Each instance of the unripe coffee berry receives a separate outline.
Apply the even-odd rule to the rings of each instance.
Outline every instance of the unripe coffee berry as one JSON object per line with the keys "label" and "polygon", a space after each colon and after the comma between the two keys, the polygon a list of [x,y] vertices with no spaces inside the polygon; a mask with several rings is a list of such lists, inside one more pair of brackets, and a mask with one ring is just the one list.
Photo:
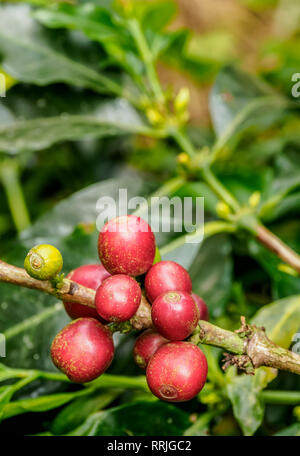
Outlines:
{"label": "unripe coffee berry", "polygon": [[[83,265],[72,271],[67,275],[67,278],[81,285],[96,291],[97,289],[106,278],[110,276],[109,272],[105,269],[103,265],[99,264],[93,264],[89,265]],[[98,319],[103,322],[105,322],[99,315],[96,309],[79,303],[67,302],[63,302],[66,311],[71,318],[75,319],[83,317],[89,317]]]}
{"label": "unripe coffee berry", "polygon": [[171,291],[184,291],[191,294],[192,288],[192,281],[187,271],[182,266],[175,262],[171,261],[162,261],[152,266],[146,275],[145,280],[145,288],[148,299],[153,303],[156,298],[161,294]]}
{"label": "unripe coffee berry", "polygon": [[142,368],[146,368],[148,363],[150,359],[153,355],[158,349],[160,347],[169,341],[154,330],[148,329],[141,334],[136,340],[133,351],[135,361],[138,366]]}
{"label": "unripe coffee berry", "polygon": [[154,260],[156,247],[155,246],[155,238],[149,225],[141,218],[133,215],[129,215],[116,218],[107,222],[99,234],[98,245],[98,251],[101,262],[111,274],[127,274],[131,276],[137,276],[145,273],[152,265]]}
{"label": "unripe coffee berry", "polygon": [[121,322],[129,320],[136,313],[141,301],[141,288],[134,278],[123,274],[119,274],[107,278],[96,291],[95,303],[98,314],[104,319],[111,322]]}
{"label": "unripe coffee berry", "polygon": [[197,304],[200,316],[199,320],[204,320],[209,321],[209,313],[208,308],[205,302],[201,297],[194,293],[190,294],[196,303]]}
{"label": "unripe coffee berry", "polygon": [[51,348],[51,357],[56,367],[66,374],[71,381],[78,383],[83,383],[91,381],[100,376],[109,367],[114,355],[114,346],[111,331],[96,320],[92,318],[80,318],[67,325],[54,339]]}
{"label": "unripe coffee berry", "polygon": [[161,335],[169,340],[183,340],[190,336],[195,329],[199,320],[199,313],[197,305],[189,293],[178,291],[165,293],[156,298],[152,307],[152,321],[156,329]]}
{"label": "unripe coffee berry", "polygon": [[146,376],[148,385],[152,393],[157,397],[162,400],[170,402],[178,402],[187,401],[193,398],[200,392],[204,385],[207,377],[207,370],[208,370],[206,358],[200,348],[193,344],[188,342],[172,342],[160,347],[152,357],[149,362],[147,367]]}
{"label": "unripe coffee berry", "polygon": [[32,277],[39,280],[50,280],[55,278],[60,272],[62,268],[63,264],[63,259],[61,254],[57,248],[51,245],[46,244],[42,244],[34,247],[29,251],[25,259],[24,263],[24,267],[27,273]]}

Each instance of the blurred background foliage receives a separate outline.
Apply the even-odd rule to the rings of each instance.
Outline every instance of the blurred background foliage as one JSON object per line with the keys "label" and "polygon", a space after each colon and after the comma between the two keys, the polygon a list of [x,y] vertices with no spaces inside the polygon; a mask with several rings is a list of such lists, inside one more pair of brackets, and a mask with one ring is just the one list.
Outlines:
{"label": "blurred background foliage", "polygon": [[[58,2],[36,0],[29,2],[0,2],[0,64],[7,79],[7,97],[0,99],[0,258],[21,266],[26,250],[38,242],[46,241],[54,244],[63,251],[65,273],[81,264],[97,262],[95,219],[97,198],[107,195],[118,197],[118,188],[127,188],[130,196],[149,194],[182,171],[176,160],[178,147],[172,139],[160,139],[149,133],[147,118],[121,97],[126,90],[136,103],[144,89],[143,66],[133,46],[131,37],[113,17],[123,3],[107,0]],[[291,95],[293,74],[300,72],[300,4],[298,0],[179,0],[138,1],[134,2],[135,13],[158,64],[158,74],[167,93],[178,93],[183,86],[190,90],[188,135],[197,149],[212,148],[216,151],[215,172],[243,205],[256,195],[259,217],[291,247],[300,253],[300,134],[299,105]],[[42,374],[31,377],[31,369],[54,372],[48,355],[51,340],[68,320],[55,298],[1,284],[0,290],[0,331],[8,338],[7,356],[0,370],[0,405],[1,433],[97,435],[208,435],[273,434],[298,435],[300,431],[299,397],[289,393],[300,389],[299,377],[260,369],[254,377],[239,376],[231,369],[225,375],[220,368],[220,350],[203,347],[209,363],[209,381],[197,399],[183,405],[170,405],[156,401],[148,392],[140,371],[133,365],[131,353],[134,338],[119,336],[116,358],[109,372],[113,377],[82,389]],[[300,280],[274,256],[243,233],[231,235],[220,233],[206,239],[201,247],[166,245],[173,237],[158,236],[163,258],[176,260],[190,270],[195,291],[206,299],[214,322],[229,329],[237,329],[240,314],[266,326],[275,341],[288,348],[300,325]],[[206,221],[218,219],[218,199],[206,184],[191,176],[187,183],[172,186],[171,195],[205,197]],[[233,130],[224,148],[214,146],[233,120],[253,100],[259,100],[258,108]],[[148,119],[153,120],[145,104]],[[118,377],[127,374],[126,381]]]}

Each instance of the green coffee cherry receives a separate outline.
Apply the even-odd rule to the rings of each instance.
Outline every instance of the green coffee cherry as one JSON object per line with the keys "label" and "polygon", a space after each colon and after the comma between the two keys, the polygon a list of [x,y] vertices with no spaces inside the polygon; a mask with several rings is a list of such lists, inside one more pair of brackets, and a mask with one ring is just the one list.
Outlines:
{"label": "green coffee cherry", "polygon": [[153,265],[161,261],[161,255],[159,250],[157,246],[156,248],[155,255],[153,263]]}
{"label": "green coffee cherry", "polygon": [[24,262],[24,266],[26,271],[30,276],[39,280],[50,280],[55,278],[59,274],[61,270],[63,265],[63,261],[62,256],[58,249],[51,245],[46,244],[42,244],[34,247],[29,251],[26,257]]}

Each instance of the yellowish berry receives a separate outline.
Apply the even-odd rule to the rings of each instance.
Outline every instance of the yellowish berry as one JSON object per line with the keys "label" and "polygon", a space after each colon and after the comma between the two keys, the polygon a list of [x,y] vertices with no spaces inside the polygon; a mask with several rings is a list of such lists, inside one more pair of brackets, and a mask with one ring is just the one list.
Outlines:
{"label": "yellowish berry", "polygon": [[30,276],[39,280],[50,280],[55,278],[60,272],[62,268],[63,264],[63,259],[61,254],[57,248],[51,245],[46,244],[42,244],[34,247],[29,251],[25,259],[24,263],[24,267],[26,271]]}

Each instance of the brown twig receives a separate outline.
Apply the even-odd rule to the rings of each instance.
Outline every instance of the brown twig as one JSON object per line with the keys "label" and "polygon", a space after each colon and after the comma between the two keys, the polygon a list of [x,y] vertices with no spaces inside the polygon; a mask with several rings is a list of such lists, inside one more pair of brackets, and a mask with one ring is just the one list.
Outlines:
{"label": "brown twig", "polygon": [[[197,329],[189,340],[197,344],[201,343],[215,346],[221,348],[235,356],[226,356],[225,365],[234,364],[248,373],[253,373],[254,368],[262,366],[267,366],[295,373],[300,375],[300,356],[273,343],[267,336],[263,328],[259,328],[246,324],[244,317],[241,318],[242,324],[241,329],[235,332],[229,331],[216,326],[206,321],[200,321]],[[48,281],[40,281],[30,277],[25,270],[6,263],[0,260],[0,282],[8,283],[44,292],[57,297],[62,300],[79,303],[91,307],[95,307],[94,299],[95,297],[95,291],[80,285],[68,279],[64,279],[61,287],[57,289]],[[143,295],[140,306],[136,314],[130,321],[133,329],[140,330],[152,327],[151,312],[151,306]]]}
{"label": "brown twig", "polygon": [[[79,303],[95,309],[95,291],[78,284],[68,279],[64,279],[62,285],[59,289],[55,288],[50,281],[41,281],[30,277],[24,269],[8,264],[0,260],[0,282],[8,283],[31,289],[38,290],[54,296],[64,301]],[[130,320],[133,328],[139,330],[147,328],[151,326],[151,311],[150,306],[144,296],[138,310],[134,317]]]}
{"label": "brown twig", "polygon": [[242,370],[251,375],[257,367],[266,366],[295,373],[300,375],[300,355],[283,348],[272,342],[267,336],[264,328],[259,328],[253,325],[246,325],[244,317],[241,318],[242,327],[235,332],[228,331],[211,324],[205,321],[199,321],[199,328],[191,338],[191,341],[197,344],[202,343],[215,346],[224,349],[233,355],[225,355],[225,368],[231,365],[236,365],[238,369]]}
{"label": "brown twig", "polygon": [[271,341],[267,336],[263,328],[255,328],[251,337],[247,345],[247,353],[251,360],[254,367],[266,366],[288,371],[300,375],[300,356],[292,351],[282,348]]}
{"label": "brown twig", "polygon": [[283,242],[275,235],[265,227],[260,224],[257,228],[257,240],[269,250],[277,255],[277,256],[294,269],[300,274],[300,256]]}
{"label": "brown twig", "polygon": [[12,284],[31,289],[39,290],[63,300],[82,304],[91,307],[95,307],[94,301],[95,295],[95,291],[80,285],[68,279],[64,279],[62,286],[58,289],[55,288],[50,281],[41,281],[30,277],[24,269],[8,264],[0,260],[0,282],[3,282]]}

